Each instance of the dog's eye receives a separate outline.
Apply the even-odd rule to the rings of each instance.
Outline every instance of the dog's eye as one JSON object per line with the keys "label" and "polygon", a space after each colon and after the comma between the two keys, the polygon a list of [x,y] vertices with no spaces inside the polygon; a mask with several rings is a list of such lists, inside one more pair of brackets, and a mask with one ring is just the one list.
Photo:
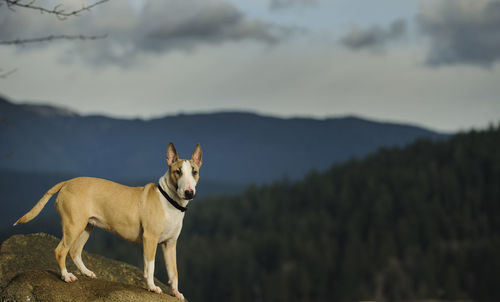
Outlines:
{"label": "dog's eye", "polygon": [[175,174],[179,175],[181,174],[181,170],[179,169],[180,170],[175,170],[174,173],[177,173]]}
{"label": "dog's eye", "polygon": [[194,171],[192,172],[193,176],[194,176],[198,174],[198,171]]}

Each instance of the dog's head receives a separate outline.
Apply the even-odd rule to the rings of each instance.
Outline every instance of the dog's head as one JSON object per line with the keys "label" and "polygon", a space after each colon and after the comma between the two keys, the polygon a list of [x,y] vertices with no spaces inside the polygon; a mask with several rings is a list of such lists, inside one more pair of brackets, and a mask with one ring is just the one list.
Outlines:
{"label": "dog's head", "polygon": [[166,160],[169,167],[168,175],[170,183],[176,191],[177,194],[181,199],[190,200],[194,198],[196,194],[196,187],[199,177],[199,170],[202,164],[202,150],[199,144],[197,144],[190,160],[179,159],[177,152],[172,142],[170,142],[167,151]]}

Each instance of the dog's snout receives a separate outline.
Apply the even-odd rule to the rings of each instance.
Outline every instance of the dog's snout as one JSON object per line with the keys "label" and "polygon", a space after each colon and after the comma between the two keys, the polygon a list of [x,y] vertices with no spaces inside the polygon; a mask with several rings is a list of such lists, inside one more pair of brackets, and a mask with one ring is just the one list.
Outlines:
{"label": "dog's snout", "polygon": [[190,189],[186,190],[185,189],[184,194],[186,199],[192,199],[194,196],[194,191]]}

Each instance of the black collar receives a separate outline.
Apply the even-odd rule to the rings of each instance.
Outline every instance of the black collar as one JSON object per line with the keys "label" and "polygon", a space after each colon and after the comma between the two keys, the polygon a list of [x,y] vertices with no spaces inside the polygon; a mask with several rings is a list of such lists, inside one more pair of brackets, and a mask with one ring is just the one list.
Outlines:
{"label": "black collar", "polygon": [[173,199],[161,188],[160,184],[158,184],[158,188],[159,190],[162,194],[170,203],[171,204],[177,209],[182,212],[185,212],[187,209],[187,207],[184,207],[180,205]]}

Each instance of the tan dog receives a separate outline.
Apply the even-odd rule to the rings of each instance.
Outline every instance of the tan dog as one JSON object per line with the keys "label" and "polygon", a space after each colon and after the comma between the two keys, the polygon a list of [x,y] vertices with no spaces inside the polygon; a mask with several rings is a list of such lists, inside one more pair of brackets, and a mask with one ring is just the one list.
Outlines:
{"label": "tan dog", "polygon": [[178,277],[176,261],[176,243],[181,231],[185,208],[190,200],[195,197],[200,168],[202,164],[202,148],[197,144],[190,160],[180,160],[174,146],[171,142],[168,147],[166,160],[169,168],[165,175],[160,178],[158,185],[150,183],[142,187],[129,187],[108,180],[86,177],[80,177],[61,182],[50,189],[31,210],[18,220],[14,225],[27,222],[37,216],[52,196],[57,193],[56,208],[61,217],[63,238],[55,250],[55,254],[61,273],[61,278],[67,282],[73,282],[78,279],[66,269],[65,259],[68,252],[79,270],[86,276],[96,278],[95,274],[87,268],[82,261],[81,252],[94,226],[105,229],[129,241],[143,244],[144,260],[144,277],[147,278],[148,289],[157,293],[162,293],[161,289],[154,284],[154,262],[157,245],[161,244],[172,291],[176,298],[184,299],[183,295],[178,291]]}

